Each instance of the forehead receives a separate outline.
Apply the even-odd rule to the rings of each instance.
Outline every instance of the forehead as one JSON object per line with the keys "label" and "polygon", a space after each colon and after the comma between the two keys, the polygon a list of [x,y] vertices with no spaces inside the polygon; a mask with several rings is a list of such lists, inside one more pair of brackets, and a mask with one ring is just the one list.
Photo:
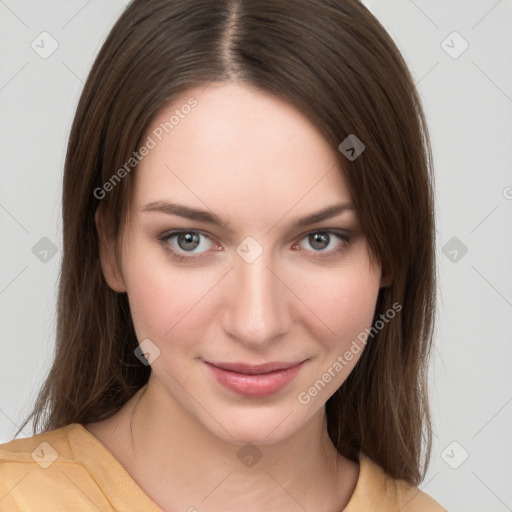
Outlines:
{"label": "forehead", "polygon": [[160,200],[172,200],[203,208],[207,206],[215,211],[237,214],[241,212],[254,219],[268,213],[268,223],[292,208],[296,209],[297,213],[310,211],[341,200],[351,201],[336,153],[312,123],[297,109],[280,98],[246,85],[212,84],[205,87],[190,89],[161,108],[150,124],[143,138],[152,147],[141,161],[135,173],[135,206],[138,210],[147,203]]}

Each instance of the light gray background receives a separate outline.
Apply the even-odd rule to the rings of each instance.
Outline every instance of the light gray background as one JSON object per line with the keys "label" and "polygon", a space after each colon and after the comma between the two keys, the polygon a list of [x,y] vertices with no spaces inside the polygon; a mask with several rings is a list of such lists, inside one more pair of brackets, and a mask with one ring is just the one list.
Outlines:
{"label": "light gray background", "polygon": [[[368,0],[364,2],[385,26],[405,56],[421,94],[430,127],[436,166],[439,278],[439,313],[431,382],[435,432],[432,464],[421,487],[452,512],[512,512],[512,444],[510,435],[512,420],[512,394],[510,364],[512,357],[512,143],[512,1]],[[127,0],[0,0],[0,224],[1,228],[0,279],[1,348],[0,369],[0,443],[11,440],[20,423],[30,409],[52,358],[54,343],[56,290],[61,250],[60,193],[66,141],[79,94],[96,53]],[[31,48],[32,40],[42,46],[40,34],[45,30],[59,43],[56,51],[45,60]],[[31,250],[42,237],[47,237],[57,246],[57,253],[43,262]],[[45,39],[45,49],[50,49],[51,39]],[[469,48],[460,55],[466,40]],[[30,427],[23,434],[30,437]]]}

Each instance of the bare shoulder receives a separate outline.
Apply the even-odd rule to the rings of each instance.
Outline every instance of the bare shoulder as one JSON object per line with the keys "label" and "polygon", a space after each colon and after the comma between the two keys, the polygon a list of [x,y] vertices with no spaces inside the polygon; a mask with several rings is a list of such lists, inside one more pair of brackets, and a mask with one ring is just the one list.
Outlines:
{"label": "bare shoulder", "polygon": [[439,503],[426,493],[402,480],[396,480],[397,496],[401,512],[447,512],[447,510],[439,504]]}

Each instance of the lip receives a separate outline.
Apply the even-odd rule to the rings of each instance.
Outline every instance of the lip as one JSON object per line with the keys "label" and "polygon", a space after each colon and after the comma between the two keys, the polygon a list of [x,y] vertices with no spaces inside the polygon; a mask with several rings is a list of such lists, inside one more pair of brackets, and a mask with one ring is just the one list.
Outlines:
{"label": "lip", "polygon": [[292,362],[271,362],[259,365],[254,365],[238,362],[234,363],[220,362],[213,362],[203,361],[212,373],[218,382],[230,390],[242,395],[250,397],[264,397],[278,392],[294,379],[302,367],[306,360]]}

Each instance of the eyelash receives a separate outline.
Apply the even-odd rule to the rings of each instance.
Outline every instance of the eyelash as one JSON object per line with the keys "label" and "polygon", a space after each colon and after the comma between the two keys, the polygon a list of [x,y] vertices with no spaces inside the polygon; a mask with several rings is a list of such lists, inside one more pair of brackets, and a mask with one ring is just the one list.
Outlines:
{"label": "eyelash", "polygon": [[[200,231],[194,230],[189,230],[181,229],[163,233],[157,237],[157,238],[174,261],[186,261],[190,262],[204,258],[206,253],[202,253],[198,256],[189,255],[185,256],[170,247],[169,240],[181,234],[197,234],[209,239],[209,236]],[[347,248],[350,242],[350,237],[347,235],[338,231],[324,229],[326,230],[317,230],[309,232],[301,236],[298,240],[299,242],[311,235],[320,233],[323,234],[334,235],[342,240],[341,246],[335,249],[328,251],[308,251],[313,253],[312,258],[315,259],[323,259],[342,254]],[[296,242],[294,246],[298,245]]]}

